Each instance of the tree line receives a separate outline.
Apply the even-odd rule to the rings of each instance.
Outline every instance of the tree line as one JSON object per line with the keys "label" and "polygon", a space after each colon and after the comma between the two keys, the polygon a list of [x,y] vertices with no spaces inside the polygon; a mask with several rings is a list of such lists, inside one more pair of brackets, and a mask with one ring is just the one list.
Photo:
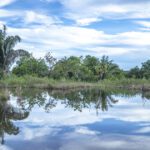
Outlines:
{"label": "tree line", "polygon": [[[53,57],[51,53],[49,51],[45,56],[45,57],[37,59],[38,58],[33,57],[30,53],[25,50],[21,49],[17,50],[14,50],[15,45],[19,42],[21,41],[21,39],[18,35],[12,36],[7,35],[6,29],[5,25],[1,31],[0,29],[0,76],[1,78],[6,75],[9,74],[13,74],[20,77],[20,76],[29,75],[41,77],[46,77],[53,78],[57,80],[62,79],[66,79],[80,81],[95,81],[107,79],[115,79],[130,78],[143,79],[141,78],[149,79],[150,77],[150,60],[145,61],[147,62],[142,63],[141,68],[137,66],[133,68],[132,67],[129,71],[125,71],[122,69],[107,56],[103,56],[100,58],[96,58],[98,57],[88,55],[84,57],[82,56],[79,57],[75,56],[65,57],[59,60]],[[13,63],[16,62],[13,68],[12,70],[11,68]]]}

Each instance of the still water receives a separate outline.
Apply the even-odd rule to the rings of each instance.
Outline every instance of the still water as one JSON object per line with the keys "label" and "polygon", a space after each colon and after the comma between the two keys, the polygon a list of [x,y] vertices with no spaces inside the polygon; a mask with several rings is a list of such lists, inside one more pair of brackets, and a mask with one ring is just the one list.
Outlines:
{"label": "still water", "polygon": [[143,93],[123,91],[117,91],[113,92],[103,91],[99,89],[91,89],[71,91],[42,91],[34,89],[1,89],[0,92],[0,150],[150,150],[150,93],[146,92]]}

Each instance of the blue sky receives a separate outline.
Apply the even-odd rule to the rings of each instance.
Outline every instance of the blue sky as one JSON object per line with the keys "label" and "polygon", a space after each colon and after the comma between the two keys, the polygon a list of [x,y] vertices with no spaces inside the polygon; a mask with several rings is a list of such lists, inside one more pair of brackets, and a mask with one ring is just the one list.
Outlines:
{"label": "blue sky", "polygon": [[51,51],[54,56],[58,58],[66,56],[74,55],[78,56],[82,55],[84,56],[89,54],[100,58],[103,55],[107,55],[123,68],[126,69],[139,65],[150,57],[150,8],[150,0],[0,0],[0,25],[6,24],[8,28],[8,33],[12,35],[19,34],[22,38],[22,42],[15,47],[17,48],[22,48],[32,52],[34,56],[39,57],[44,56],[46,52]]}

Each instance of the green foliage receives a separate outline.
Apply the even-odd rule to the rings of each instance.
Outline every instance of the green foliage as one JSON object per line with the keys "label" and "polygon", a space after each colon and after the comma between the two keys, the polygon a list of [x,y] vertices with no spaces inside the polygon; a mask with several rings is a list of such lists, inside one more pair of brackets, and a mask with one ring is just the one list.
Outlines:
{"label": "green foliage", "polygon": [[56,79],[66,78],[67,79],[74,79],[78,80],[80,71],[81,64],[80,59],[79,57],[72,56],[68,58],[65,57],[57,62],[54,66],[54,67],[51,73],[51,76]]}
{"label": "green foliage", "polygon": [[113,78],[119,79],[123,77],[124,76],[123,72],[116,63],[115,65],[111,59],[110,61],[108,56],[102,56],[101,60],[100,61],[98,66],[97,67],[97,71],[99,75],[99,79],[101,80],[108,79],[115,79]]}
{"label": "green foliage", "polygon": [[137,66],[133,68],[132,68],[126,73],[126,77],[129,78],[142,79],[142,78],[149,79],[150,79],[150,60],[145,61],[147,62],[142,63],[142,65],[140,69],[138,66]]}
{"label": "green foliage", "polygon": [[44,59],[45,57],[45,62],[46,62],[49,68],[49,70],[51,70],[56,62],[56,58],[53,57],[51,53],[52,52],[48,52],[48,54],[47,52],[45,56]]}
{"label": "green foliage", "polygon": [[110,60],[108,56],[104,56],[103,55],[101,59],[95,58],[97,57],[87,55],[85,58],[72,56],[63,58],[58,61],[56,61],[56,59],[52,57],[50,53],[44,58],[46,59],[37,59],[31,56],[22,58],[17,64],[17,65],[12,71],[14,75],[20,76],[29,75],[41,77],[48,77],[59,80],[63,80],[61,79],[68,80],[81,81],[94,82],[100,80],[108,79],[111,80],[120,80],[126,78],[131,78],[140,79],[144,78],[149,79],[150,77],[150,62],[149,60],[143,63],[141,68],[137,67],[137,66],[126,72],[120,69],[118,65],[112,62],[114,61]]}
{"label": "green foliage", "polygon": [[87,55],[83,61],[84,66],[86,66],[88,70],[90,70],[95,76],[97,74],[96,67],[97,66],[99,65],[99,59],[93,56]]}
{"label": "green foliage", "polygon": [[31,56],[32,57],[25,57],[21,59],[18,63],[18,65],[14,68],[12,72],[14,72],[12,73],[18,76],[31,75],[35,76],[34,75],[39,77],[43,77],[48,75],[48,67],[43,59],[35,59],[35,58]]}
{"label": "green foliage", "polygon": [[83,59],[83,57],[78,57],[72,56],[68,58],[66,58],[66,57],[58,61],[54,66],[52,71],[51,72],[51,76],[56,79],[61,79],[61,78],[77,80],[84,81],[97,81],[100,79],[102,80],[108,78],[114,78],[112,77],[118,78],[122,78],[123,74],[123,72],[116,64],[112,63],[112,62],[107,56],[103,56],[100,61],[98,58],[88,55]]}
{"label": "green foliage", "polygon": [[139,67],[137,66],[135,67],[130,69],[130,70],[127,75],[127,77],[132,78],[136,78],[137,79],[142,78],[142,73]]}
{"label": "green foliage", "polygon": [[15,45],[19,42],[21,41],[21,39],[18,35],[12,36],[7,36],[6,29],[6,25],[5,27],[4,25],[2,30],[0,30],[0,69],[4,71],[3,72],[5,75],[9,70],[12,64],[13,62],[14,64],[15,59],[18,57],[24,56],[28,56],[30,54],[26,51],[21,49],[17,50],[14,50]]}
{"label": "green foliage", "polygon": [[0,67],[0,78],[1,80],[4,76],[3,71]]}
{"label": "green foliage", "polygon": [[144,78],[149,79],[150,79],[150,60],[145,61],[147,62],[142,63],[141,71]]}

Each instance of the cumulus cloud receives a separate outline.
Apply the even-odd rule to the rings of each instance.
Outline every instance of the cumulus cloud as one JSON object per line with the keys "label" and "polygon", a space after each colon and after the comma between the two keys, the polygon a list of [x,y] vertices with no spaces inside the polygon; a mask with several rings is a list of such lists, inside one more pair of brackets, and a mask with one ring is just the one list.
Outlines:
{"label": "cumulus cloud", "polygon": [[33,11],[26,11],[25,14],[24,19],[24,23],[29,24],[36,23],[40,24],[49,25],[58,23],[62,23],[61,22],[57,17],[51,17],[47,15],[38,13]]}

